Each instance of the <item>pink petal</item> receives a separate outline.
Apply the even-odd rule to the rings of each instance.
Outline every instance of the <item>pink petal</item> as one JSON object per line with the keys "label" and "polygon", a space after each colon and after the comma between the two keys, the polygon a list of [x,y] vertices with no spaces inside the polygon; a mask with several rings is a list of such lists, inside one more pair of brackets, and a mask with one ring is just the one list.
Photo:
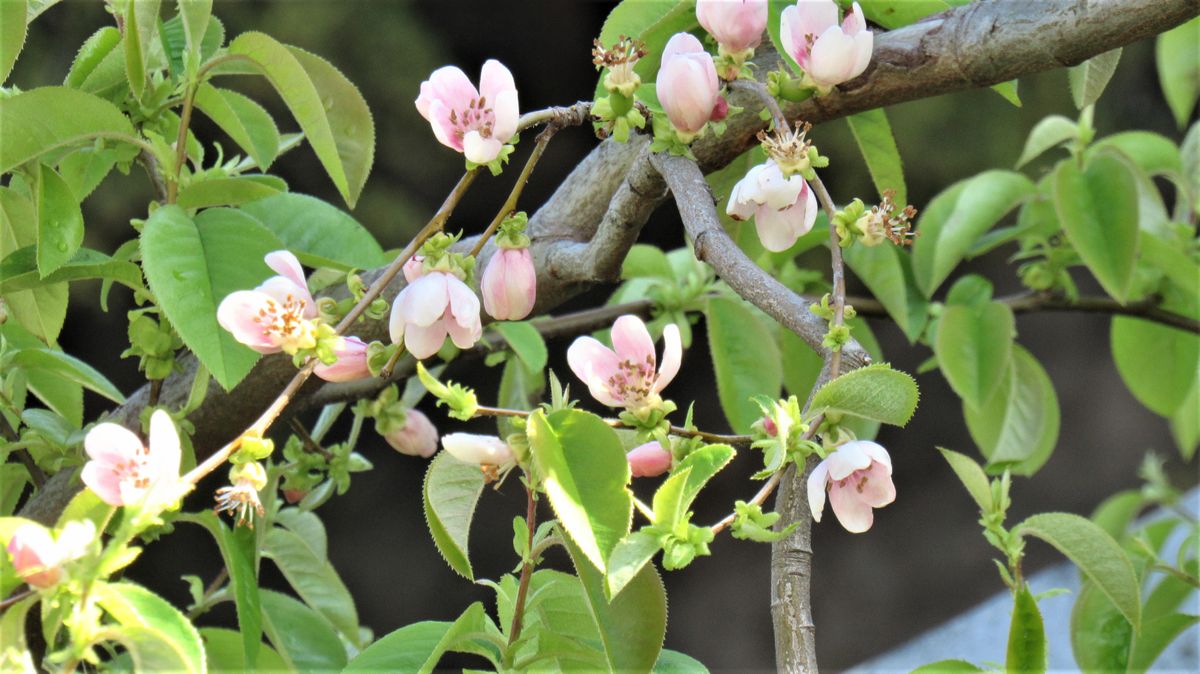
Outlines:
{"label": "pink petal", "polygon": [[442,144],[462,153],[463,149],[461,136],[457,132],[457,125],[451,121],[451,116],[455,111],[440,100],[433,100],[429,106],[429,120],[436,139]]}
{"label": "pink petal", "polygon": [[794,204],[806,188],[806,184],[802,176],[797,174],[787,178],[773,161],[769,160],[765,163],[763,170],[758,174],[758,201],[767,205],[776,210],[781,210]]}
{"label": "pink petal", "polygon": [[624,404],[610,392],[607,385],[608,380],[619,372],[619,360],[617,354],[592,337],[579,337],[572,343],[567,352],[568,364],[575,375],[588,386],[593,397],[603,404],[612,407],[619,407]]}
{"label": "pink petal", "polygon": [[822,460],[809,476],[807,483],[807,493],[811,513],[815,522],[820,522],[825,504],[829,470],[827,460]]}
{"label": "pink petal", "polygon": [[280,305],[285,305],[299,301],[304,303],[301,314],[303,318],[316,318],[319,312],[310,292],[305,285],[297,285],[289,278],[282,276],[275,276],[269,278],[257,287],[255,291],[266,295],[276,300]]}
{"label": "pink petal", "polygon": [[480,303],[479,299],[469,287],[455,276],[446,275],[446,285],[449,297],[449,311],[455,322],[462,326],[467,327],[479,324]]}
{"label": "pink petal", "polygon": [[481,70],[480,85],[480,94],[486,99],[484,107],[494,107],[497,99],[502,93],[516,91],[514,79],[509,69],[496,59],[489,59],[484,64]]}
{"label": "pink petal", "polygon": [[367,344],[357,337],[346,337],[343,341],[343,346],[335,351],[338,360],[330,366],[320,363],[314,368],[314,374],[324,380],[331,382],[344,382],[357,380],[371,376],[367,363]]}
{"label": "pink petal", "polygon": [[174,481],[179,477],[181,460],[181,445],[174,421],[166,411],[159,409],[152,414],[150,422],[150,453],[149,457],[153,471],[152,482],[162,481]]}
{"label": "pink petal", "polygon": [[844,34],[839,27],[834,26],[820,36],[813,47],[807,72],[817,85],[833,87],[849,79],[858,57],[854,38]]}
{"label": "pink petal", "polygon": [[848,442],[838,448],[825,459],[828,464],[830,477],[833,482],[841,481],[856,471],[868,468],[873,460],[861,449],[859,442]]}
{"label": "pink petal", "polygon": [[449,294],[447,288],[447,274],[443,272],[431,272],[413,282],[402,291],[397,299],[407,325],[428,326],[441,318],[449,302]]}
{"label": "pink petal", "polygon": [[681,32],[673,35],[665,46],[661,56],[661,62],[665,62],[674,57],[683,54],[688,54],[705,51],[703,46],[699,39],[689,33]]}
{"label": "pink petal", "polygon": [[280,351],[277,339],[272,335],[264,331],[262,324],[256,321],[260,314],[274,298],[259,291],[236,291],[224,298],[218,308],[217,315],[218,323],[239,342],[260,353],[268,354]]}
{"label": "pink petal", "polygon": [[484,308],[489,315],[498,320],[507,320],[509,312],[508,307],[508,297],[504,287],[503,263],[501,257],[502,251],[498,251],[488,262],[481,278],[480,285]]}
{"label": "pink petal", "polygon": [[846,14],[842,23],[842,28],[845,33],[853,35],[861,31],[865,31],[867,26],[864,14],[858,2],[854,2],[851,11]]}
{"label": "pink petal", "polygon": [[861,497],[852,485],[840,486],[835,483],[831,488],[829,493],[831,505],[840,524],[850,533],[862,533],[870,529],[873,523],[873,509]]}
{"label": "pink petal", "polygon": [[464,134],[462,142],[462,148],[464,155],[468,160],[478,164],[486,164],[496,159],[499,155],[503,147],[503,143],[493,137],[485,138],[477,131],[473,130]]}
{"label": "pink petal", "polygon": [[852,79],[862,74],[866,69],[870,62],[873,49],[873,33],[870,31],[863,31],[854,35],[855,58],[853,67],[849,71],[847,79]]}
{"label": "pink petal", "polygon": [[466,324],[461,323],[448,313],[442,322],[454,344],[461,349],[472,348],[482,335],[482,327],[477,313],[472,321],[467,321]]}
{"label": "pink petal", "polygon": [[661,392],[675,377],[681,367],[682,349],[681,337],[678,326],[672,323],[667,325],[663,330],[664,348],[662,362],[653,388],[655,392]]}
{"label": "pink petal", "polygon": [[651,441],[635,448],[627,453],[627,459],[633,477],[652,477],[660,475],[668,471],[672,463],[672,456],[670,452],[664,449],[658,441]]}
{"label": "pink petal", "polygon": [[393,344],[398,344],[403,341],[406,325],[406,318],[402,309],[401,297],[404,291],[402,290],[399,296],[393,300],[389,316],[389,335],[390,339]]}
{"label": "pink petal", "polygon": [[852,442],[875,462],[883,464],[889,476],[892,472],[892,462],[889,453],[882,446],[875,442],[864,440],[854,441]]}
{"label": "pink petal", "polygon": [[515,89],[501,92],[491,104],[495,119],[493,127],[492,136],[502,143],[507,143],[516,132],[519,120],[519,110],[518,93]]}
{"label": "pink petal", "polygon": [[121,474],[115,472],[111,465],[103,464],[97,461],[88,461],[81,472],[81,478],[84,484],[94,492],[106,504],[119,507],[125,505],[120,488],[121,480]]}
{"label": "pink petal", "polygon": [[414,409],[406,409],[406,422],[403,427],[384,436],[389,445],[403,454],[428,458],[437,452],[438,433],[436,428],[424,414]]}
{"label": "pink petal", "polygon": [[648,364],[652,370],[656,364],[656,358],[654,342],[641,319],[633,315],[623,315],[616,320],[611,331],[611,337],[615,353],[621,361],[630,361],[637,365]]}
{"label": "pink petal", "polygon": [[107,422],[98,424],[89,430],[84,440],[85,450],[89,457],[98,462],[111,465],[123,464],[136,458],[144,448],[142,441],[132,432],[124,427],[114,423]]}
{"label": "pink petal", "polygon": [[861,488],[860,497],[866,504],[874,508],[879,508],[894,502],[896,495],[896,489],[888,469],[882,464],[878,462],[873,462],[868,470],[859,472],[855,476],[858,482],[852,486],[856,489]]}
{"label": "pink petal", "polygon": [[411,283],[424,274],[423,264],[424,256],[414,255],[402,267],[405,278],[408,283]]}
{"label": "pink petal", "polygon": [[458,110],[465,110],[471,102],[479,97],[479,92],[462,70],[454,66],[445,66],[434,71],[426,82],[422,84],[420,97],[417,102],[418,111],[422,108],[422,98],[431,103],[434,99],[440,101],[448,108]]}
{"label": "pink petal", "polygon": [[756,231],[764,248],[772,252],[781,252],[786,250],[794,244],[799,236],[795,230],[793,219],[794,213],[790,213],[790,209],[776,210],[767,205],[761,205],[755,213],[755,221]]}
{"label": "pink petal", "polygon": [[306,279],[301,265],[295,255],[285,249],[268,253],[264,258],[268,267],[288,279],[301,288],[307,288]]}
{"label": "pink petal", "polygon": [[447,333],[445,321],[439,320],[428,326],[418,326],[409,324],[404,333],[404,343],[409,352],[417,359],[422,360],[435,354],[440,350]]}

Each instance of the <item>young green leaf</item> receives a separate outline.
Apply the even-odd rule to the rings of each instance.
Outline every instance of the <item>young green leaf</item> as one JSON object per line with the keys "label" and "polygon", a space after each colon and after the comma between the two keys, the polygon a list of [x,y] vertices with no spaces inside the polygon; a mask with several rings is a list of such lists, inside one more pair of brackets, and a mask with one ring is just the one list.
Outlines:
{"label": "young green leaf", "polygon": [[268,229],[275,233],[288,249],[295,253],[302,263],[314,267],[323,267],[341,270],[375,268],[386,264],[389,260],[371,233],[350,215],[329,203],[311,196],[297,193],[285,193],[242,205],[240,210],[252,216]]}
{"label": "young green leaf", "polygon": [[1081,110],[1095,103],[1103,92],[1115,71],[1123,51],[1119,48],[1098,55],[1068,69],[1068,75],[1070,91],[1076,107]]}
{"label": "young green leaf", "polygon": [[939,447],[938,450],[943,456],[983,513],[991,512],[994,507],[991,490],[987,476],[977,463],[963,454]]}
{"label": "young green leaf", "polygon": [[125,401],[124,396],[104,375],[85,362],[66,353],[43,347],[23,349],[12,356],[11,364],[32,370],[42,370],[49,374],[81,386],[119,404]]}
{"label": "young green leaf", "polygon": [[708,327],[709,348],[716,376],[718,394],[722,408],[731,427],[738,433],[748,433],[752,424],[761,416],[761,412],[751,398],[757,395],[778,398],[782,385],[781,355],[769,330],[741,300],[722,297],[712,297],[707,301],[705,313]]}
{"label": "young green leaf", "polygon": [[1035,357],[1018,345],[1014,345],[1010,368],[996,393],[981,408],[973,408],[964,402],[963,413],[971,436],[988,462],[988,470],[994,473],[1007,469],[1017,475],[1032,476],[1048,459],[1057,441],[1060,424],[1060,414],[1058,400],[1051,380]]}
{"label": "young green leaf", "polygon": [[530,323],[526,321],[502,321],[495,323],[491,326],[501,334],[517,356],[531,372],[539,372],[544,369],[547,363],[548,355],[544,340],[536,328]]}
{"label": "young green leaf", "polygon": [[274,121],[264,108],[253,100],[235,91],[218,88],[206,83],[201,85],[197,90],[194,102],[196,109],[204,113],[238,144],[254,161],[260,170],[266,172],[280,151],[280,134]]}
{"label": "young green leaf", "polygon": [[180,207],[187,209],[198,209],[219,206],[238,206],[277,195],[286,190],[286,184],[277,179],[270,181],[271,176],[248,175],[244,176],[211,177],[193,181],[179,191],[177,203]]}
{"label": "young green leaf", "polygon": [[856,416],[898,426],[905,426],[915,411],[919,398],[919,393],[915,380],[908,374],[891,368],[889,364],[881,363],[854,370],[828,382],[812,396],[808,413],[834,412]]}
{"label": "young green leaf", "polygon": [[445,452],[440,452],[431,462],[424,482],[423,495],[425,517],[433,539],[439,551],[453,570],[469,580],[475,580],[468,553],[469,530],[478,501],[484,486],[483,475],[477,466],[461,462]]}
{"label": "young green leaf", "polygon": [[1194,18],[1186,23],[1158,36],[1156,43],[1156,60],[1158,68],[1159,79],[1164,96],[1180,129],[1186,126],[1200,94],[1200,62],[1196,55],[1196,46],[1200,41],[1200,18]]}
{"label": "young green leaf", "polygon": [[148,74],[146,69],[152,47],[152,42],[157,34],[160,10],[160,0],[139,0],[127,2],[124,24],[126,73],[130,88],[135,97],[141,99],[145,88]]}
{"label": "young green leaf", "polygon": [[201,627],[198,631],[205,645],[206,664],[209,672],[260,671],[283,671],[287,669],[287,664],[275,650],[265,645],[261,645],[256,663],[247,664],[242,646],[243,635],[239,632],[231,629],[212,627]]}
{"label": "young green leaf", "polygon": [[959,5],[965,4],[970,0],[867,0],[859,2],[867,19],[888,29],[898,28],[913,23],[926,16],[938,13]]}
{"label": "young green leaf", "polygon": [[50,167],[42,164],[40,168],[40,176],[36,184],[36,196],[38,215],[37,267],[40,277],[45,278],[71,259],[82,243],[84,234],[83,218],[78,201],[60,175]]}
{"label": "young green leaf", "polygon": [[1046,671],[1047,661],[1046,635],[1041,614],[1036,600],[1027,585],[1023,584],[1014,594],[1014,606],[1011,619],[1005,668],[1007,672],[1022,673],[1040,673]]}
{"label": "young green leaf", "polygon": [[1022,153],[1015,166],[1018,169],[1049,150],[1066,142],[1077,138],[1079,134],[1079,128],[1075,122],[1061,115],[1052,115],[1043,119],[1034,126],[1027,139]]}
{"label": "young green leaf", "polygon": [[1122,379],[1137,400],[1156,414],[1169,417],[1178,410],[1197,385],[1197,373],[1200,369],[1200,336],[1175,328],[1138,319],[1118,316],[1113,319],[1110,334],[1112,355]]}
{"label": "young green leaf", "polygon": [[119,139],[133,137],[134,131],[130,120],[112,103],[87,93],[61,87],[40,87],[0,99],[0,134],[5,140],[0,146],[0,173],[7,173],[17,166],[50,151],[102,137]]}
{"label": "young green leaf", "polygon": [[[913,344],[920,337],[927,323],[928,300],[917,287],[913,272],[911,254],[891,244],[871,247],[857,245],[843,250],[845,262],[854,273],[882,304],[892,318]],[[792,391],[800,396],[804,393]]]}
{"label": "young green leaf", "polygon": [[366,648],[349,662],[343,672],[414,672],[420,674],[428,674],[434,670],[442,656],[462,637],[467,634],[484,632],[490,621],[485,612],[482,603],[475,602],[454,622],[427,621],[411,624],[389,633]]}
{"label": "young green leaf", "polygon": [[1015,107],[1022,107],[1022,104],[1019,93],[1019,81],[1015,79],[993,85],[989,88],[995,92]]}
{"label": "young green leaf", "polygon": [[115,583],[98,583],[94,590],[98,603],[116,622],[124,627],[144,628],[169,646],[184,665],[186,672],[199,674],[205,671],[204,648],[199,635],[188,619],[167,601],[142,586],[126,581]]}
{"label": "young green leaf", "polygon": [[186,40],[187,62],[189,69],[198,68],[201,60],[202,44],[210,20],[213,0],[178,0],[179,15],[184,28]]}
{"label": "young green leaf", "polygon": [[686,511],[698,495],[700,491],[711,478],[731,461],[736,453],[734,449],[728,445],[719,444],[705,446],[690,453],[680,461],[675,470],[676,473],[681,473],[685,470],[689,471],[689,475],[681,495],[680,508]]}
{"label": "young green leaf", "polygon": [[660,536],[652,532],[644,531],[636,531],[623,538],[614,548],[607,562],[607,572],[605,576],[605,592],[610,601],[615,597],[640,573],[643,568],[661,548]]}
{"label": "young green leaf", "polygon": [[0,3],[0,85],[5,82],[23,47],[26,35],[26,0],[10,0]]}
{"label": "young green leaf", "polygon": [[1074,162],[1062,162],[1055,174],[1055,207],[1062,225],[1080,256],[1106,291],[1118,301],[1125,302],[1132,281],[1138,249],[1138,194],[1133,175],[1123,162],[1109,155],[1098,155],[1093,157],[1082,171]]}
{"label": "young green leaf", "polygon": [[918,667],[909,674],[956,674],[980,672],[984,672],[989,671],[963,660],[943,660]]}
{"label": "young green leaf", "polygon": [[305,603],[321,614],[352,644],[359,641],[358,618],[352,597],[330,562],[317,556],[313,549],[302,538],[290,531],[276,527],[267,532],[263,544],[262,555],[272,560]]}
{"label": "young green leaf", "polygon": [[119,626],[110,626],[100,630],[94,635],[96,641],[113,641],[119,643],[126,651],[132,666],[132,671],[145,672],[203,672],[204,670],[192,667],[185,654],[160,631],[134,624]]}
{"label": "young green leaf", "polygon": [[983,407],[1001,386],[1009,370],[1015,330],[1015,322],[1011,309],[1002,303],[994,301],[981,306],[950,305],[945,307],[938,326],[934,349],[940,368],[953,389],[968,405],[977,408]]}
{"label": "young green leaf", "polygon": [[894,202],[901,205],[907,204],[907,194],[901,157],[885,112],[882,107],[846,117],[847,122],[866,163],[873,182],[881,198],[885,190],[895,190]]}
{"label": "young green leaf", "polygon": [[346,648],[327,620],[304,604],[287,595],[265,589],[261,591],[263,629],[277,652],[292,669],[304,672],[318,672],[341,671],[347,662]]}
{"label": "young green leaf", "polygon": [[[58,283],[40,286],[26,291],[5,291],[3,297],[8,306],[9,315],[14,322],[48,344],[55,343],[65,321],[68,298],[68,283]],[[37,224],[36,209],[30,200],[12,188],[0,187],[0,260],[4,260],[20,249],[33,246],[37,239]],[[0,143],[1,154],[7,143]],[[33,268],[36,277],[36,254]],[[1,107],[5,99],[0,99]],[[4,122],[0,116],[0,126]]]}
{"label": "young green leaf", "polygon": [[651,674],[709,674],[709,670],[699,661],[683,653],[667,649],[662,649],[654,666],[651,670]]}
{"label": "young green leaf", "polygon": [[[83,421],[83,405],[82,386],[76,382],[61,376],[53,370],[48,371],[40,368],[24,369],[27,388],[33,393],[51,410],[65,419],[67,423],[75,429],[81,428]],[[34,348],[45,348],[45,344],[17,322],[9,321],[0,326],[0,334],[8,343],[8,347],[20,350]],[[0,278],[4,275],[0,266]],[[26,413],[34,411],[26,409]]]}

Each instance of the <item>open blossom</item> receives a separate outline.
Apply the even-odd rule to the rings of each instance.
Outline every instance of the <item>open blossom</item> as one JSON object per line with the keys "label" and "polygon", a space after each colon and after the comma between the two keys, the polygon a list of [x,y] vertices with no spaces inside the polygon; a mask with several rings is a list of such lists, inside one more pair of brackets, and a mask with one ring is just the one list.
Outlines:
{"label": "open blossom", "polygon": [[456,346],[464,349],[473,346],[482,334],[479,299],[465,283],[452,273],[439,271],[430,271],[412,281],[400,293],[392,305],[389,326],[392,343],[402,343],[417,360],[427,358],[438,352],[448,334]]}
{"label": "open blossom", "polygon": [[652,477],[660,475],[670,469],[672,461],[672,454],[657,441],[651,441],[635,448],[627,453],[627,458],[633,477]]}
{"label": "open blossom", "polygon": [[720,97],[719,92],[720,85],[712,57],[703,47],[699,40],[689,33],[677,33],[669,40],[663,52],[660,69],[656,81],[656,94],[672,125],[681,135],[692,137],[699,134],[711,117]]}
{"label": "open blossom", "polygon": [[529,248],[500,248],[489,260],[482,276],[480,284],[484,307],[488,314],[498,320],[520,320],[529,315],[533,308],[536,298],[536,272]]}
{"label": "open blossom", "polygon": [[469,161],[480,164],[486,164],[496,159],[504,146],[516,132],[519,116],[518,95],[511,72],[497,60],[488,60],[483,66],[478,91],[460,68],[452,66],[440,67],[421,85],[420,94],[415,103],[419,112],[430,123],[438,141],[464,154]]}
{"label": "open blossom", "polygon": [[873,509],[888,505],[895,500],[896,492],[892,479],[892,463],[887,451],[877,443],[869,441],[850,441],[839,447],[819,464],[810,475],[807,485],[809,502],[814,520],[820,522],[827,492],[835,515],[844,528],[851,533],[866,532],[873,524]]}
{"label": "open blossom", "polygon": [[236,340],[260,353],[269,354],[281,351],[291,354],[316,345],[316,325],[314,321],[319,312],[307,285],[300,263],[292,253],[283,250],[270,253],[265,257],[266,264],[280,275],[268,279],[253,290],[236,291],[226,296],[218,307],[217,316],[219,324],[233,335]]}
{"label": "open blossom", "polygon": [[145,446],[135,434],[122,426],[112,423],[101,423],[90,429],[84,440],[85,449],[90,459],[83,468],[81,477],[86,486],[93,490],[103,502],[113,506],[142,506],[150,510],[157,510],[173,504],[182,494],[185,488],[179,478],[181,455],[180,442],[175,426],[168,413],[160,409],[151,416],[149,446]]}
{"label": "open blossom", "polygon": [[403,454],[425,458],[431,457],[437,452],[438,434],[437,430],[428,417],[416,409],[407,409],[405,413],[405,426],[384,434],[384,438],[391,447]]}
{"label": "open blossom", "polygon": [[96,529],[92,520],[70,521],[61,530],[56,540],[44,526],[32,522],[20,525],[13,533],[7,548],[12,560],[13,567],[22,580],[37,589],[46,589],[55,585],[63,579],[63,564],[83,556],[96,536]]}
{"label": "open blossom", "polygon": [[446,451],[458,460],[465,463],[495,466],[501,466],[514,461],[514,455],[505,441],[495,436],[480,435],[467,433],[452,433],[442,437],[442,444]]}
{"label": "open blossom", "polygon": [[753,167],[734,187],[729,198],[727,213],[736,220],[743,220],[754,217],[758,235],[764,247],[773,252],[784,251],[793,245],[798,238],[812,229],[818,210],[815,194],[800,175],[785,176],[773,160],[768,159],[765,163]]}
{"label": "open blossom", "polygon": [[697,19],[707,32],[716,39],[723,53],[736,53],[755,48],[760,44],[768,19],[768,0],[698,0],[696,7]]}
{"label": "open blossom", "polygon": [[681,337],[677,326],[671,323],[663,329],[664,349],[661,367],[657,366],[655,345],[644,323],[637,316],[625,315],[617,319],[610,333],[615,348],[611,349],[592,337],[579,337],[570,346],[567,353],[568,363],[575,375],[587,385],[592,396],[602,404],[613,407],[641,408],[656,401],[660,392],[666,387],[679,371],[682,355]]}
{"label": "open blossom", "polygon": [[828,89],[860,75],[870,62],[873,46],[873,34],[866,26],[866,20],[857,1],[839,26],[838,19],[839,9],[833,0],[798,0],[796,4],[785,9],[781,16],[780,38],[784,49],[820,89]]}
{"label": "open blossom", "polygon": [[338,360],[329,366],[319,362],[314,369],[315,375],[326,381],[333,382],[345,382],[370,377],[371,373],[367,364],[367,344],[357,337],[350,336],[342,339],[342,346],[334,350]]}

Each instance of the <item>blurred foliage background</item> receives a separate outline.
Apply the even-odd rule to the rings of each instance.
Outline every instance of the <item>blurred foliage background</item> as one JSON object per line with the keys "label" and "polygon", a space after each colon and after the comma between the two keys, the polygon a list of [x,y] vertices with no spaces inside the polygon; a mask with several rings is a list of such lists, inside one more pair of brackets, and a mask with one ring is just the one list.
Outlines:
{"label": "blurred foliage background", "polygon": [[[611,2],[390,2],[386,0],[218,1],[214,9],[230,36],[257,29],[331,60],[361,88],[374,114],[378,138],[374,170],[354,215],[388,247],[400,247],[436,208],[462,171],[462,157],[440,146],[413,106],[421,82],[437,66],[456,63],[474,79],[485,58],[496,57],[512,68],[524,111],[588,98],[596,81],[589,51]],[[814,587],[820,661],[828,670],[842,669],[918,634],[1002,589],[978,529],[975,508],[934,449],[936,444],[977,455],[961,418],[960,404],[939,373],[919,377],[923,400],[907,429],[885,428],[879,439],[892,453],[899,496],[866,535],[847,535],[831,518],[816,527]],[[1181,486],[1196,482],[1195,467],[1181,465],[1164,421],[1138,405],[1119,379],[1109,353],[1106,316],[1047,312],[1018,318],[1019,341],[1037,356],[1053,379],[1063,411],[1058,450],[1036,478],[1015,484],[1012,522],[1037,511],[1064,510],[1087,515],[1105,495],[1137,485],[1136,468],[1147,450],[1158,450]],[[367,434],[360,450],[375,463],[375,471],[354,477],[353,490],[319,510],[330,531],[330,556],[358,602],[362,622],[380,634],[421,619],[451,619],[473,599],[490,601],[491,590],[463,582],[440,560],[424,526],[419,492],[426,462],[394,453],[376,436]],[[906,167],[910,199],[919,208],[949,184],[983,170],[1014,165],[1029,130],[1048,113],[1075,117],[1064,70],[1021,79],[1022,108],[985,89],[898,105],[888,110]],[[699,659],[713,669],[772,670],[769,547],[721,536],[706,557],[681,572],[665,574],[671,608],[667,644]],[[61,82],[81,41],[110,19],[99,0],[73,0],[56,7],[34,23],[11,81],[24,89]],[[96,284],[77,284],[62,341],[64,348],[96,365],[127,393],[141,385],[134,362],[118,358],[127,345],[124,312],[133,307],[127,294],[115,293],[107,315],[95,303]],[[1100,137],[1119,130],[1145,129],[1181,140],[1159,91],[1150,40],[1128,47],[1095,116]],[[209,539],[185,529],[149,549],[130,575],[186,605],[185,573],[211,578],[221,562]],[[131,235],[128,220],[143,213],[153,193],[137,167],[128,176],[112,175],[84,205],[89,246],[109,253]],[[473,555],[479,576],[495,578],[511,569],[511,519],[524,502],[514,482],[485,498],[473,532]],[[818,126],[811,135],[833,162],[824,179],[838,201],[875,199],[868,175],[844,121]],[[706,429],[724,431],[702,327],[669,394],[684,405],[695,396],[697,418]],[[558,135],[524,195],[523,206],[532,211],[596,141],[578,128]],[[756,488],[747,479],[758,457],[743,455],[719,477],[697,508],[697,521],[714,520]],[[302,146],[273,167],[292,189],[341,203],[309,149]],[[478,182],[450,225],[480,231],[503,200],[515,174]],[[872,322],[889,361],[911,373],[930,355],[925,347],[911,347],[893,324]],[[1019,291],[1009,245],[965,266],[994,280],[998,295]],[[663,206],[644,230],[643,241],[673,248],[684,245],[674,206]],[[275,95],[259,78],[226,81],[267,105],[279,120],[289,119]],[[491,396],[499,371],[451,372]],[[1032,569],[1056,560],[1047,547],[1034,545],[1026,562]],[[598,288],[561,310],[601,303],[613,288]],[[566,376],[565,339],[552,344],[552,368]],[[211,123],[200,117],[195,126],[199,138],[222,140]],[[463,426],[430,409],[430,417],[446,432]],[[1085,271],[1076,276],[1084,293],[1099,290]],[[188,505],[205,508],[210,490],[202,487]],[[103,402],[89,398],[89,419],[105,411]],[[211,615],[233,625],[231,604]],[[264,585],[282,586],[265,565]],[[522,143],[514,160],[519,166],[531,143]],[[1050,163],[1033,164],[1034,177]]]}

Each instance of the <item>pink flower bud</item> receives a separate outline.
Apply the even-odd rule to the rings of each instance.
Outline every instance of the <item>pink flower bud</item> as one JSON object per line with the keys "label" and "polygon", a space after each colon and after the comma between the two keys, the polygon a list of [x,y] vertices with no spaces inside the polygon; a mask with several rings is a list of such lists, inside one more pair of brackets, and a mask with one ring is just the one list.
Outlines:
{"label": "pink flower bud", "polygon": [[696,14],[700,24],[717,40],[724,53],[736,53],[757,47],[760,43],[768,21],[768,0],[698,0],[696,7]]}
{"label": "pink flower bud", "polygon": [[488,314],[498,320],[520,320],[529,315],[533,308],[536,297],[536,272],[529,248],[501,248],[490,258],[481,280],[481,292],[484,307]]}
{"label": "pink flower bud", "polygon": [[778,428],[774,421],[768,417],[763,417],[763,429],[766,434],[771,437],[776,437],[778,434]]}
{"label": "pink flower bud", "polygon": [[719,96],[710,116],[710,121],[715,122],[720,122],[728,115],[729,107],[728,103],[724,98]]}
{"label": "pink flower bud", "polygon": [[452,433],[442,437],[442,445],[453,457],[464,463],[499,466],[514,461],[514,456],[506,442],[498,437],[465,433]]}
{"label": "pink flower bud", "polygon": [[451,66],[439,68],[421,85],[420,94],[415,103],[420,114],[429,122],[438,141],[464,154],[470,162],[485,164],[497,158],[503,147],[516,132],[519,117],[518,94],[510,71],[497,60],[488,60],[482,67],[479,91],[459,68]]}
{"label": "pink flower bud", "polygon": [[568,363],[573,373],[589,387],[589,391],[596,400],[607,406],[636,409],[658,399],[658,395],[678,373],[682,357],[681,337],[677,325],[669,324],[663,329],[664,347],[661,365],[657,363],[654,341],[641,319],[632,315],[625,315],[617,319],[611,331],[612,350],[592,337],[579,337],[570,346],[567,353]]}
{"label": "pink flower bud", "polygon": [[94,491],[102,501],[113,506],[139,505],[151,509],[161,509],[177,501],[186,488],[179,479],[181,456],[180,441],[173,421],[166,411],[155,410],[151,418],[149,447],[145,446],[137,436],[127,429],[114,423],[102,423],[95,426],[85,435],[84,446],[90,459],[83,468],[81,478],[85,485]]}
{"label": "pink flower bud", "polygon": [[796,4],[785,9],[781,16],[780,40],[784,49],[806,73],[816,86],[822,89],[829,89],[860,75],[870,62],[873,46],[873,33],[866,29],[866,21],[860,6],[856,1],[842,23],[838,25],[838,8],[833,0],[799,0]]}
{"label": "pink flower bud", "polygon": [[413,255],[402,267],[404,276],[407,282],[411,283],[424,274],[423,266],[424,256],[420,255]]}
{"label": "pink flower bud", "polygon": [[671,38],[665,47],[656,82],[656,93],[671,123],[676,130],[687,136],[696,136],[709,120],[717,103],[720,86],[712,56],[706,52],[698,39],[688,33],[678,33]]}
{"label": "pink flower bud", "polygon": [[345,382],[370,377],[371,373],[367,365],[367,344],[357,337],[347,337],[342,340],[342,347],[335,350],[337,361],[331,365],[320,363],[314,368],[314,374],[324,380],[331,382]]}
{"label": "pink flower bud", "polygon": [[398,430],[387,433],[384,437],[388,444],[402,454],[427,458],[431,457],[437,451],[438,433],[436,428],[424,414],[414,409],[408,409],[405,413],[405,425]]}
{"label": "pink flower bud", "polygon": [[890,457],[883,447],[873,441],[851,441],[840,446],[817,466],[810,475],[807,485],[809,503],[814,520],[819,522],[824,508],[827,491],[835,515],[844,528],[851,533],[863,533],[873,525],[873,509],[888,505],[895,500],[896,492],[891,476],[892,466]]}
{"label": "pink flower bud", "polygon": [[456,346],[463,349],[473,346],[482,334],[479,299],[460,279],[448,272],[432,271],[417,279],[404,288],[393,303],[389,325],[392,343],[402,342],[417,360],[427,358],[438,352],[448,334]]}
{"label": "pink flower bud", "polygon": [[32,587],[43,590],[55,585],[63,579],[63,564],[83,556],[96,534],[95,525],[89,520],[67,522],[56,541],[45,527],[35,523],[22,524],[14,531],[7,548],[18,576]]}
{"label": "pink flower bud", "polygon": [[304,499],[308,492],[306,490],[296,489],[285,489],[281,491],[287,503],[293,505],[298,503]]}
{"label": "pink flower bud", "polygon": [[736,184],[731,192],[726,213],[738,221],[754,217],[758,235],[764,247],[769,251],[778,252],[786,250],[794,244],[799,237],[811,230],[816,220],[818,209],[815,194],[799,174],[786,178],[773,160],[768,160],[763,164],[755,166]]}
{"label": "pink flower bud", "polygon": [[672,456],[658,441],[652,441],[639,446],[628,452],[627,457],[633,477],[653,477],[663,474],[671,468]]}
{"label": "pink flower bud", "polygon": [[266,264],[280,275],[269,278],[253,290],[236,291],[226,296],[218,307],[217,318],[220,325],[232,334],[237,341],[263,354],[282,352],[294,353],[301,348],[312,348],[315,344],[315,327],[312,319],[318,318],[319,310],[307,286],[300,263],[292,253],[282,250],[270,253],[265,258]]}

